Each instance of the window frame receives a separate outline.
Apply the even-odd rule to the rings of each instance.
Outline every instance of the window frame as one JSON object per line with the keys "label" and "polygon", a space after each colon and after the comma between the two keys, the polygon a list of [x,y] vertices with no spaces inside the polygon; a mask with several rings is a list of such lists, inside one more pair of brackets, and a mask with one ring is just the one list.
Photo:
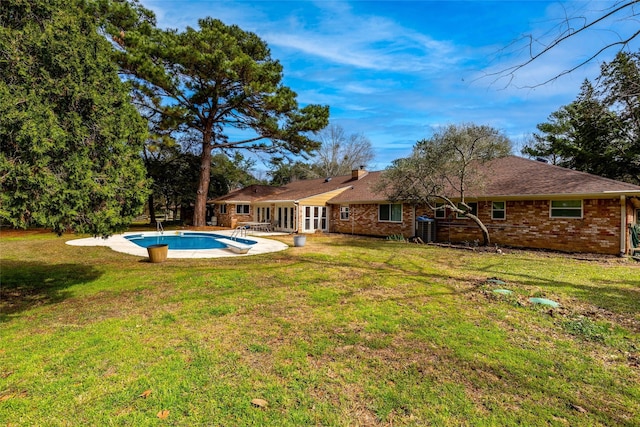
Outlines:
{"label": "window frame", "polygon": [[348,205],[341,205],[340,208],[340,220],[343,221],[348,221],[350,218],[350,206]]}
{"label": "window frame", "polygon": [[[403,203],[387,203],[385,204],[378,204],[378,222],[382,222],[401,223],[403,222]],[[400,206],[399,214],[399,219],[394,220],[393,217],[395,216],[393,215],[394,211],[393,206]],[[388,219],[382,219],[382,207],[384,206],[388,208]]]}
{"label": "window frame", "polygon": [[[561,200],[550,200],[549,207],[549,218],[556,219],[582,219],[584,215],[584,203],[582,199],[563,199]],[[554,215],[554,210],[571,211],[579,211],[579,216],[558,215]],[[558,203],[575,202],[579,202],[580,204],[579,208],[571,206],[564,206],[554,207],[554,202]]]}
{"label": "window frame", "polygon": [[[250,209],[250,204],[236,204],[236,214],[239,215],[249,215],[251,210]],[[246,207],[246,213],[244,210],[240,211],[241,206],[242,208]]]}
{"label": "window frame", "polygon": [[446,204],[443,202],[436,202],[434,212],[434,218],[437,219],[446,219]]}
{"label": "window frame", "polygon": [[[491,219],[494,220],[506,220],[506,201],[492,201],[491,204]],[[502,203],[502,208],[500,209],[496,209],[494,204],[496,203]],[[495,214],[497,212],[501,212],[503,216],[501,217],[496,217]]]}
{"label": "window frame", "polygon": [[227,214],[227,204],[225,203],[223,203],[218,206],[220,206],[219,211],[220,214]]}

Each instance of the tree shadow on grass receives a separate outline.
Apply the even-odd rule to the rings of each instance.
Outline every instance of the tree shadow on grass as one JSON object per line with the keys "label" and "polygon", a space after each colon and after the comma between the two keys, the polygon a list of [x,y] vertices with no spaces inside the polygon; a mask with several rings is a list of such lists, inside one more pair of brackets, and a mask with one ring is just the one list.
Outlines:
{"label": "tree shadow on grass", "polygon": [[13,315],[37,306],[57,303],[71,296],[67,288],[74,285],[93,281],[100,277],[102,272],[93,267],[77,264],[46,264],[35,262],[9,261],[3,260],[0,266],[0,322],[8,322]]}

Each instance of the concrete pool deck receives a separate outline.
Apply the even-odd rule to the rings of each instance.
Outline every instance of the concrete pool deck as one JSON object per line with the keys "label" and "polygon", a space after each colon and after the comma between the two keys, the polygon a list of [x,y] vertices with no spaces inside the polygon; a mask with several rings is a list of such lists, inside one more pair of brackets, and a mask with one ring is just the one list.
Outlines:
{"label": "concrete pool deck", "polygon": [[[256,236],[254,233],[241,238],[257,241],[246,254],[237,254],[228,249],[168,250],[167,258],[173,259],[186,258],[211,258],[234,257],[248,256],[281,251],[290,247],[287,244],[277,241]],[[144,234],[153,235],[157,232],[128,232],[123,234],[115,235],[105,239],[98,237],[85,238],[66,241],[66,245],[77,246],[103,246],[108,247],[115,251],[131,255],[143,257],[148,257],[147,249],[139,246],[124,237],[126,236]],[[233,230],[218,230],[216,231],[207,233],[229,237],[233,234]],[[179,230],[181,231],[168,230],[163,233],[166,235],[178,234],[182,232],[189,232],[189,230]],[[201,230],[196,233],[203,233]],[[268,235],[271,233],[264,233],[263,234]],[[270,235],[277,235],[273,233]]]}

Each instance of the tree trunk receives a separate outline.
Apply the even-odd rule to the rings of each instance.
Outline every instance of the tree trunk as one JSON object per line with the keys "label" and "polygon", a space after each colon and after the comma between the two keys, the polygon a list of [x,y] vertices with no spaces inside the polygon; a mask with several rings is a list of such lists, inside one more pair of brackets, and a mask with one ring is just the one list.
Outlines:
{"label": "tree trunk", "polygon": [[153,193],[152,193],[148,196],[149,216],[149,220],[151,225],[153,225],[156,223],[155,216],[155,210]]}
{"label": "tree trunk", "polygon": [[483,236],[483,246],[487,246],[490,245],[490,238],[488,230],[481,220],[476,216],[470,213],[466,213],[466,216],[471,219],[477,224],[481,231]]}
{"label": "tree trunk", "polygon": [[211,157],[212,159],[211,146],[211,136],[206,134],[203,137],[203,143],[200,167],[199,183],[196,198],[194,209],[193,226],[201,227],[206,225],[206,206],[210,181]]}

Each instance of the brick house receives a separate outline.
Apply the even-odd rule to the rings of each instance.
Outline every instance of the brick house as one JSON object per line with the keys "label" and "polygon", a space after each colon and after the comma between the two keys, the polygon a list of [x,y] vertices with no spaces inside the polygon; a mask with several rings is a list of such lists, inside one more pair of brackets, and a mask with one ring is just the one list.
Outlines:
{"label": "brick house", "polygon": [[[514,156],[509,156],[489,162],[486,166],[490,172],[481,192],[466,196],[466,202],[472,206],[489,231],[493,243],[504,246],[611,254],[628,254],[631,246],[628,226],[640,222],[640,186],[625,183]],[[382,173],[355,169],[349,176],[295,182],[282,187],[253,186],[230,193],[213,201],[220,225],[235,226],[234,220],[270,222],[276,230],[306,233],[319,231],[374,236],[402,235],[408,237],[416,235],[419,217],[426,216],[433,218],[435,242],[471,242],[482,239],[480,231],[472,221],[445,210],[432,211],[425,207],[399,203],[390,203],[383,195],[373,191]]]}

